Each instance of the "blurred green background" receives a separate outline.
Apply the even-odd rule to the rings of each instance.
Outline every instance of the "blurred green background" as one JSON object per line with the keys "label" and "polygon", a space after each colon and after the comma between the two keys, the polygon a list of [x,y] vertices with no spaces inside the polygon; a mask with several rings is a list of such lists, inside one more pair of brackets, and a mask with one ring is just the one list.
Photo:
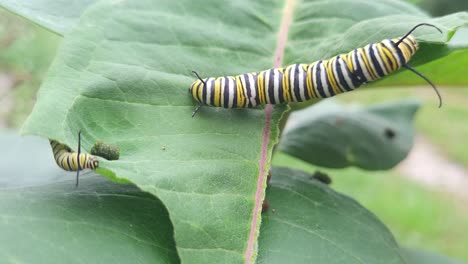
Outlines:
{"label": "blurred green background", "polygon": [[[416,148],[422,151],[404,166],[399,166],[391,171],[379,172],[371,172],[355,169],[336,170],[319,169],[333,177],[333,187],[338,190],[355,198],[379,217],[391,230],[402,245],[411,246],[432,250],[468,261],[468,190],[464,190],[462,184],[468,182],[468,176],[465,168],[468,168],[468,150],[466,146],[468,135],[468,124],[465,120],[468,115],[468,83],[466,87],[440,87],[444,101],[443,109],[437,109],[437,98],[429,87],[404,88],[381,88],[363,89],[357,92],[340,95],[338,99],[347,103],[369,104],[404,98],[413,97],[423,100],[424,105],[417,115],[416,122],[417,134]],[[19,129],[33,107],[37,91],[61,41],[60,37],[23,19],[0,9],[0,129],[8,128]],[[436,16],[459,11],[468,10],[468,0],[409,0]],[[297,167],[312,172],[318,169],[282,153],[276,153],[273,164]],[[424,175],[429,170],[431,175]]]}

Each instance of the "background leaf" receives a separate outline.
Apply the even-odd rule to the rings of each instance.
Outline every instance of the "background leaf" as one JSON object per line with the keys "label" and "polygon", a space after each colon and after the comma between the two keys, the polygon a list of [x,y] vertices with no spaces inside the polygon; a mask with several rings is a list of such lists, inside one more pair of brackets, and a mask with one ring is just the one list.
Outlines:
{"label": "background leaf", "polygon": [[11,133],[1,133],[0,166],[2,173],[0,178],[0,258],[7,263],[108,263],[114,262],[123,263],[179,263],[174,243],[172,226],[167,211],[161,202],[153,196],[141,191],[133,185],[116,184],[94,174],[81,177],[79,189],[74,187],[74,173],[68,173],[56,167],[48,141],[34,137],[22,138]]}
{"label": "background leaf", "polygon": [[280,150],[303,160],[319,166],[334,168],[341,168],[349,166],[354,166],[370,170],[379,170],[390,169],[406,157],[412,147],[414,134],[413,127],[413,118],[421,103],[413,100],[400,101],[375,105],[367,108],[340,105],[334,101],[328,100],[302,110],[292,113],[285,128],[283,136],[279,146]]}
{"label": "background leaf", "polygon": [[387,229],[375,216],[349,197],[337,193],[324,184],[313,179],[311,174],[286,168],[274,168],[266,197],[269,202],[269,209],[264,213],[259,241],[259,252],[258,263],[406,263],[392,235]]}
{"label": "background leaf", "polygon": [[86,8],[98,0],[27,0],[23,1],[9,0],[0,0],[0,5],[6,9],[30,20],[52,31],[57,34],[62,35],[71,30],[71,29],[78,21],[80,16]]}
{"label": "background leaf", "polygon": [[444,256],[434,253],[421,250],[405,248],[402,249],[402,250],[407,258],[408,264],[418,264],[422,263],[427,264],[462,264],[465,262],[461,262],[456,260],[452,260]]}

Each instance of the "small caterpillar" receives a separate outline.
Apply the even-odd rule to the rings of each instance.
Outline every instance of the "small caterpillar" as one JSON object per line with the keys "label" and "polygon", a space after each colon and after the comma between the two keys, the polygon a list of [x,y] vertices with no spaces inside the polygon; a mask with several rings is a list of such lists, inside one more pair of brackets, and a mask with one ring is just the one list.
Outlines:
{"label": "small caterpillar", "polygon": [[353,50],[346,54],[341,54],[327,60],[321,60],[308,64],[295,64],[282,68],[275,68],[259,72],[249,73],[234,76],[210,77],[203,80],[196,71],[192,72],[199,78],[189,87],[189,92],[199,104],[193,113],[192,118],[203,105],[228,108],[248,108],[266,104],[275,104],[306,101],[312,98],[324,98],[333,96],[337,94],[353,90],[368,82],[377,80],[403,67],[407,68],[428,82],[434,89],[439,99],[439,107],[442,107],[442,98],[434,84],[427,78],[409,65],[409,61],[419,48],[418,42],[411,33],[419,27],[424,25],[433,27],[442,33],[438,27],[425,23],[421,23],[412,28],[407,34],[400,38],[388,39]]}
{"label": "small caterpillar", "polygon": [[81,131],[79,131],[78,136],[78,152],[73,151],[66,145],[58,142],[54,140],[50,140],[51,145],[55,161],[59,167],[67,171],[77,171],[76,182],[76,186],[78,186],[79,180],[79,174],[80,170],[85,169],[90,169],[94,170],[99,166],[99,162],[95,156],[85,153],[81,153],[80,149],[81,145]]}

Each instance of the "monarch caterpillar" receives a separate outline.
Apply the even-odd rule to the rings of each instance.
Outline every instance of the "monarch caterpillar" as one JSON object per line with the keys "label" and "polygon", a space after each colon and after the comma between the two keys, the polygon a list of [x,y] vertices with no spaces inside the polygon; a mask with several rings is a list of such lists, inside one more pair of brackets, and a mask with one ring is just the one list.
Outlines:
{"label": "monarch caterpillar", "polygon": [[55,161],[59,167],[67,171],[77,171],[76,182],[76,186],[78,186],[79,180],[79,174],[80,170],[88,168],[94,170],[99,166],[99,162],[95,156],[85,153],[81,153],[80,149],[81,145],[81,131],[79,131],[78,136],[78,152],[74,152],[66,145],[58,142],[54,140],[50,140],[51,145]]}
{"label": "monarch caterpillar", "polygon": [[341,54],[327,60],[320,60],[310,64],[295,64],[282,68],[275,68],[255,73],[248,73],[235,76],[211,77],[203,80],[196,71],[192,72],[199,78],[189,87],[189,92],[199,104],[193,113],[192,117],[197,113],[201,106],[205,105],[228,108],[247,108],[265,104],[274,104],[305,101],[314,98],[321,98],[330,97],[343,92],[351,91],[368,82],[377,80],[403,67],[407,68],[428,82],[434,89],[439,99],[439,108],[442,104],[442,99],[436,87],[430,80],[410,66],[408,62],[418,49],[419,45],[415,38],[411,33],[420,26],[430,26],[442,33],[439,28],[431,24],[421,23],[414,27],[401,38],[387,39],[353,50],[346,54]]}

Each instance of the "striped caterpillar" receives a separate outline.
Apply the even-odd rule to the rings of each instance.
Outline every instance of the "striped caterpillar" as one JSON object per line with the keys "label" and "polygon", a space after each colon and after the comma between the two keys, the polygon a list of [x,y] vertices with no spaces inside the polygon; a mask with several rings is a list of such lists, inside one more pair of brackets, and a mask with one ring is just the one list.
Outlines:
{"label": "striped caterpillar", "polygon": [[59,167],[67,171],[77,171],[76,182],[76,186],[78,186],[79,180],[79,176],[80,170],[85,169],[90,169],[94,170],[99,166],[99,162],[97,159],[97,157],[86,153],[81,153],[80,149],[81,145],[81,130],[78,134],[78,152],[73,151],[66,145],[54,140],[50,140],[51,145],[55,161]]}
{"label": "striped caterpillar", "polygon": [[409,65],[409,61],[419,48],[418,42],[411,33],[421,25],[433,27],[442,33],[438,27],[424,22],[414,27],[401,38],[387,39],[355,49],[345,54],[341,54],[327,60],[321,60],[308,64],[293,64],[283,68],[274,68],[259,72],[248,73],[235,76],[210,77],[203,80],[196,71],[192,72],[199,78],[189,87],[189,92],[199,104],[193,113],[192,118],[203,105],[228,108],[248,108],[266,104],[275,104],[306,101],[313,98],[322,98],[331,97],[337,94],[354,90],[363,84],[377,80],[404,67],[415,73],[429,83],[435,91],[439,99],[439,107],[442,107],[442,98],[434,84],[427,78]]}

